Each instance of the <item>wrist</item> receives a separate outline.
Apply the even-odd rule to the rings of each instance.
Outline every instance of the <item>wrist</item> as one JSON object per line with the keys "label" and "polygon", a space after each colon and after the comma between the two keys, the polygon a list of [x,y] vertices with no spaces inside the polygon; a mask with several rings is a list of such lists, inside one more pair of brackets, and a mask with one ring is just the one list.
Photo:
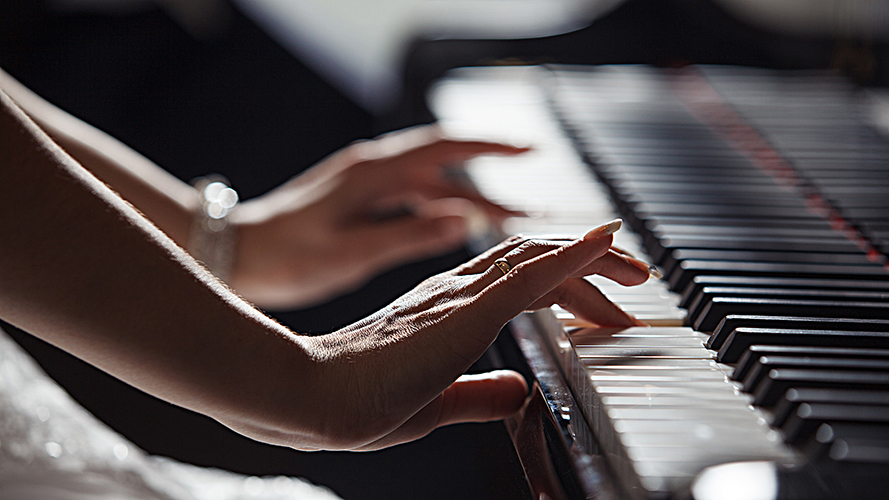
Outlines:
{"label": "wrist", "polygon": [[227,281],[230,277],[236,257],[238,234],[235,224],[231,222],[230,217],[238,207],[238,193],[231,188],[222,176],[210,176],[200,178],[193,182],[198,200],[198,209],[193,220],[188,242],[188,250],[197,260],[202,262],[207,268],[223,281]]}

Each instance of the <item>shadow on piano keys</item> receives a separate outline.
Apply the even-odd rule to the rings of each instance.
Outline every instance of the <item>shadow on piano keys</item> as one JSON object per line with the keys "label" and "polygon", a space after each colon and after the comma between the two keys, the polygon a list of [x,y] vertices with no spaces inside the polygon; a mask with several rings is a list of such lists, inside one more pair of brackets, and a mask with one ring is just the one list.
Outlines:
{"label": "shadow on piano keys", "polygon": [[[511,325],[513,349],[524,356],[515,364],[537,380],[535,395],[522,415],[508,423],[534,495],[540,498],[884,498],[889,468],[889,221],[889,141],[869,122],[867,94],[834,75],[716,67],[657,70],[646,66],[481,68],[459,70],[433,88],[429,103],[447,131],[458,136],[494,138],[534,146],[534,152],[517,159],[482,158],[466,166],[469,176],[486,196],[534,216],[510,221],[506,232],[583,234],[588,228],[620,215],[633,230],[616,233],[615,245],[657,264],[666,277],[631,289],[591,277],[607,296],[652,327],[617,330],[584,326],[558,307],[519,318]],[[552,411],[539,425],[526,421],[543,407]],[[549,460],[527,451],[546,449]]]}

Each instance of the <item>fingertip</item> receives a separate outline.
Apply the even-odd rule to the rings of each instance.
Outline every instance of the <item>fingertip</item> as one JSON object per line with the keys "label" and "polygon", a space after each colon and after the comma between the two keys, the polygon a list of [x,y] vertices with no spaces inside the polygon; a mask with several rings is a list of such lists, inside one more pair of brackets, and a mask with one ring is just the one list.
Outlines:
{"label": "fingertip", "polygon": [[523,405],[528,393],[528,386],[523,376],[513,370],[499,370],[491,372],[461,376],[448,390],[457,402],[449,419],[449,423],[499,420],[511,416],[520,409]]}
{"label": "fingertip", "polygon": [[611,235],[620,229],[622,225],[622,219],[616,218],[591,230],[583,236],[584,241],[585,240],[602,238]]}

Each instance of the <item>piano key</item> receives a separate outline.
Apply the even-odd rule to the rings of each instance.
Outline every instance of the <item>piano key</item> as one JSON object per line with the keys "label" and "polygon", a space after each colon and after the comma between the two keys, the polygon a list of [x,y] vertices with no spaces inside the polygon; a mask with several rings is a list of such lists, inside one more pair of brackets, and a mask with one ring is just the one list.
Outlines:
{"label": "piano key", "polygon": [[675,249],[665,254],[659,265],[665,275],[669,275],[680,261],[689,260],[704,260],[752,262],[770,262],[775,263],[784,262],[818,264],[861,265],[870,266],[874,264],[867,256],[861,253],[796,252],[786,251],[761,251],[687,248],[688,249]]}
{"label": "piano key", "polygon": [[[661,238],[648,250],[655,264],[660,264],[667,254],[678,249],[736,250],[740,248],[750,251],[804,252],[817,250],[821,252],[861,254],[860,248],[852,241],[834,238],[804,237],[746,236],[742,235],[735,237],[728,235],[668,235]],[[697,275],[704,274],[724,273],[730,275],[773,276],[803,277],[818,270],[813,268],[808,274],[804,269],[793,272],[781,272],[777,266],[770,266],[772,273],[765,265],[760,272],[748,272],[733,274],[725,272],[732,269],[730,261],[718,261],[712,264],[707,264],[708,261],[691,261],[682,265],[690,271],[686,279],[690,279]],[[685,281],[677,283],[671,282],[673,289],[682,292]],[[842,270],[838,269],[832,275],[839,278]],[[700,272],[693,266],[702,262]],[[829,269],[821,272],[828,273]]]}
{"label": "piano key", "polygon": [[831,346],[827,347],[772,345],[750,345],[735,365],[731,375],[732,380],[740,381],[744,379],[749,371],[762,356],[793,356],[813,358],[828,358],[885,359],[889,360],[889,349],[877,349],[851,348]]}
{"label": "piano key", "polygon": [[746,276],[700,275],[695,277],[682,294],[678,305],[687,308],[696,299],[701,289],[707,286],[754,287],[766,287],[804,289],[825,290],[835,289],[851,291],[879,291],[883,293],[889,292],[889,280],[858,280],[836,279],[799,278]]}
{"label": "piano key", "polygon": [[[821,314],[825,316],[846,316],[876,319],[889,319],[889,294],[878,292],[868,292],[825,290],[810,290],[714,287],[705,287],[699,295],[700,300],[689,306],[688,320],[697,331],[713,332],[723,319],[730,314],[745,314],[751,311],[766,315],[780,309],[781,313],[802,316]],[[871,304],[878,309],[886,309],[887,315],[872,310],[862,304]],[[833,312],[842,307],[838,313]]]}
{"label": "piano key", "polygon": [[828,370],[833,372],[850,371],[889,372],[889,360],[844,358],[815,358],[784,356],[760,356],[742,380],[742,390],[749,393],[755,392],[756,388],[763,378],[767,376],[768,372],[774,369],[807,369]]}
{"label": "piano key", "polygon": [[[660,408],[667,407],[677,409],[695,409],[700,407],[702,398],[693,398],[669,395],[670,396],[623,396],[607,396],[601,397],[602,404],[610,408],[626,407],[635,408]],[[707,406],[712,408],[729,409],[743,414],[740,410],[749,406],[750,399],[742,397],[726,397],[722,398],[708,398]]]}
{"label": "piano key", "polygon": [[889,406],[876,406],[818,403],[802,403],[796,410],[788,416],[784,426],[785,441],[792,445],[798,446],[803,444],[812,436],[822,424],[845,423],[863,423],[872,426],[889,427]]}
{"label": "piano key", "polygon": [[[831,290],[807,290],[782,288],[726,287],[704,287],[693,302],[688,307],[688,321],[700,331],[711,331],[716,328],[710,323],[704,324],[702,318],[708,313],[712,314],[721,321],[725,316],[720,317],[721,311],[714,311],[711,306],[712,302],[718,298],[782,299],[787,300],[811,300],[837,302],[884,302],[889,301],[889,291],[883,292]],[[761,311],[764,315],[769,313],[765,308]]]}
{"label": "piano key", "polygon": [[694,325],[697,330],[710,332],[715,331],[721,320],[730,315],[742,315],[759,314],[764,315],[815,316],[843,318],[848,317],[867,319],[889,319],[889,302],[843,301],[766,298],[724,297],[714,297],[701,312]]}
{"label": "piano key", "polygon": [[737,362],[750,345],[786,345],[840,347],[875,348],[884,349],[889,348],[889,331],[822,330],[790,329],[738,327],[733,328],[719,350],[716,357],[720,363],[732,363]]}
{"label": "piano key", "polygon": [[864,391],[852,389],[823,389],[801,388],[791,388],[783,396],[773,410],[771,424],[775,429],[783,426],[788,416],[796,411],[801,403],[821,403],[848,404],[862,406],[872,405],[889,407],[889,391]]}
{"label": "piano key", "polygon": [[674,290],[684,290],[696,276],[702,275],[719,274],[730,276],[751,276],[805,278],[826,279],[863,279],[884,281],[889,279],[889,275],[883,266],[877,264],[869,265],[842,265],[785,263],[751,262],[687,260],[681,263],[670,276],[668,281]]}
{"label": "piano key", "polygon": [[878,464],[883,467],[889,462],[889,426],[872,425],[861,423],[833,422],[819,426],[814,437],[806,448],[806,453],[812,461],[816,461],[824,463],[833,463],[851,462],[857,465],[864,463]]}
{"label": "piano key", "polygon": [[771,409],[790,388],[822,388],[829,389],[854,387],[863,390],[889,390],[889,373],[859,371],[837,372],[809,369],[772,369],[757,387],[754,397],[754,404]]}

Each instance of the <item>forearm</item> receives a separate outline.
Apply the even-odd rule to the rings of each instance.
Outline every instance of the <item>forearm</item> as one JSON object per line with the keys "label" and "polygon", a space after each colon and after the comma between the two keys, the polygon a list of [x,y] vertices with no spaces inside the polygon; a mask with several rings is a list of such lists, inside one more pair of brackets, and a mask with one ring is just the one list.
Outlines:
{"label": "forearm", "polygon": [[205,413],[260,439],[275,440],[256,429],[287,428],[297,446],[301,434],[314,435],[318,426],[287,402],[306,399],[312,391],[312,361],[302,339],[250,307],[209,274],[170,239],[61,150],[0,92],[0,257],[0,315],[5,320],[76,355],[143,390],[180,405]]}
{"label": "forearm", "polygon": [[199,209],[198,201],[193,189],[146,158],[114,138],[74,117],[46,101],[0,70],[0,86],[30,118],[36,122],[49,136],[80,164],[130,202],[181,246],[186,247],[194,213]]}

